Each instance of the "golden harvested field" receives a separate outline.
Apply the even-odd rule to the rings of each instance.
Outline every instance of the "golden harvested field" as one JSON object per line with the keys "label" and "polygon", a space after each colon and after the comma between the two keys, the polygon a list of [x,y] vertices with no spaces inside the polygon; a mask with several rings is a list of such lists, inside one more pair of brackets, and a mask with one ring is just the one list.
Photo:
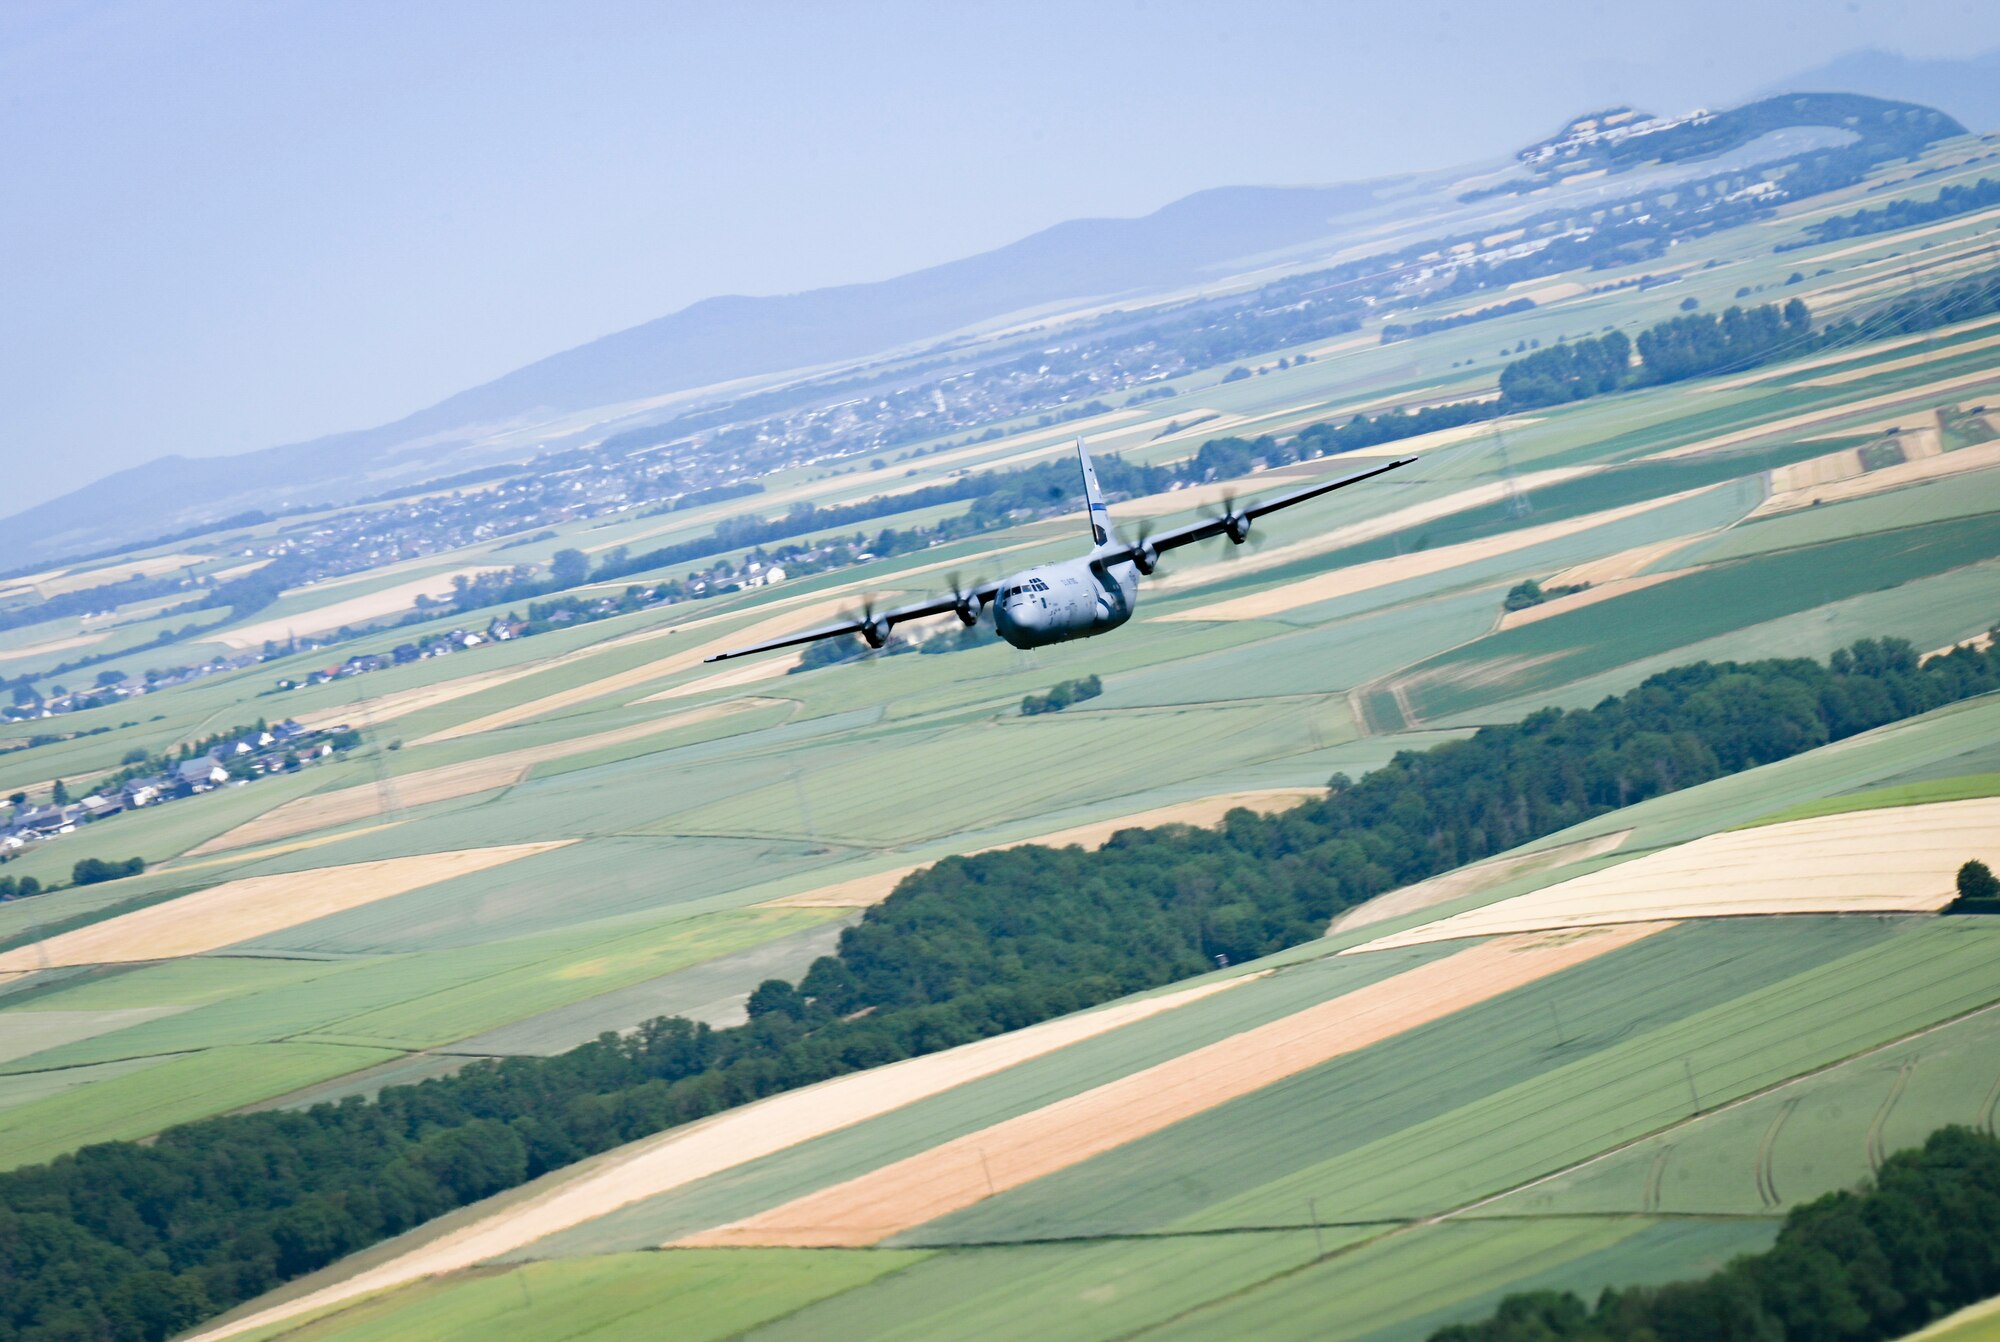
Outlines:
{"label": "golden harvested field", "polygon": [[1634,547],[1599,559],[1588,560],[1557,572],[1544,582],[1545,586],[1604,583],[1637,576],[1647,567],[1686,547],[1717,533],[1704,532]]}
{"label": "golden harvested field", "polygon": [[[585,736],[500,753],[481,759],[415,771],[390,780],[395,802],[402,807],[420,806],[497,789],[518,782],[533,765],[632,741],[756,706],[768,701],[745,699],[705,705],[652,720]],[[188,851],[194,856],[311,833],[383,814],[387,799],[378,783],[365,783],[290,801]]]}
{"label": "golden harvested field", "polygon": [[[1285,809],[1304,800],[1323,795],[1319,789],[1269,789],[1226,794],[1176,803],[1116,818],[1081,825],[986,848],[970,850],[966,855],[1028,845],[1102,847],[1119,829],[1170,824],[1214,825],[1233,808],[1242,807],[1265,813]],[[885,900],[903,878],[932,864],[924,861],[767,901],[759,907],[867,907]]]}
{"label": "golden harvested field", "polygon": [[175,573],[187,567],[208,562],[207,555],[169,554],[154,557],[119,561],[92,569],[80,569],[21,580],[24,585],[32,585],[41,597],[46,598],[135,578],[154,578]]}
{"label": "golden harvested field", "polygon": [[1551,284],[1529,290],[1519,296],[1528,298],[1540,306],[1577,296],[1590,292],[1587,285],[1572,281]]}
{"label": "golden harvested field", "polygon": [[1859,448],[1836,451],[1769,471],[1769,490],[1774,495],[1829,484],[1865,473]]}
{"label": "golden harvested field", "polygon": [[1466,564],[1501,556],[1647,512],[1692,496],[1696,490],[1458,544],[1337,569],[1281,587],[1231,598],[1159,617],[1170,621],[1206,621],[1258,619],[1411,579],[1442,573]]}
{"label": "golden harvested field", "polygon": [[1672,924],[1629,925],[1585,934],[1500,939],[1446,957],[960,1138],[749,1218],[681,1239],[678,1246],[864,1247],[961,1209],[988,1197],[1050,1175],[1348,1053],[1352,1053],[1650,935]]}
{"label": "golden harvested field", "polygon": [[1482,908],[1462,913],[1340,952],[1348,954],[1462,938],[1667,919],[1809,913],[1917,913],[1937,911],[1953,899],[1956,869],[1970,858],[2000,864],[2000,798],[1980,798],[1850,813],[1718,833]]}
{"label": "golden harvested field", "polygon": [[48,967],[150,961],[192,955],[243,942],[341,911],[559,847],[567,840],[428,854],[242,879],[127,913],[0,955],[0,970],[23,971]]}
{"label": "golden harvested field", "polygon": [[454,570],[412,580],[358,596],[342,599],[290,615],[259,621],[214,635],[215,640],[235,649],[255,648],[270,640],[284,640],[295,634],[313,634],[365,623],[410,610],[419,594],[438,598],[453,593],[452,578],[462,575],[472,579],[483,573],[506,571],[494,566],[478,566]]}
{"label": "golden harvested field", "polygon": [[1990,632],[1974,636],[1959,643],[1951,644],[1930,651],[1922,655],[1921,661],[1927,661],[1934,657],[1947,655],[1960,646],[1965,646],[1982,651],[1992,646],[1994,640]]}
{"label": "golden harvested field", "polygon": [[539,1195],[335,1283],[194,1335],[214,1342],[422,1278],[471,1267],[621,1208],[881,1115],[1080,1042],[1251,981],[1256,975],[1245,975],[1060,1018],[948,1050],[841,1077],[735,1109],[636,1143],[580,1168]]}
{"label": "golden harvested field", "polygon": [[101,641],[107,637],[107,633],[83,634],[41,642],[11,649],[0,649],[0,661],[20,659],[85,647]]}
{"label": "golden harvested field", "polygon": [[[251,845],[268,843],[352,823],[386,813],[388,800],[379,784],[365,783],[292,800],[188,850],[187,856],[196,857]],[[417,771],[392,780],[395,801],[403,806],[420,806],[508,786],[524,777],[528,765],[496,758]]]}
{"label": "golden harvested field", "polygon": [[[1943,454],[1944,448],[1941,429],[1935,425],[1915,428],[1901,435],[1899,441],[1907,461],[1916,461]],[[1933,420],[1938,419],[1937,412],[1933,412]]]}
{"label": "golden harvested field", "polygon": [[1681,570],[1617,579],[1595,583],[1583,591],[1564,595],[1518,611],[1504,612],[1496,625],[1496,629],[1504,630],[1532,623],[1664,582],[1683,577],[1699,570],[1690,568]]}
{"label": "golden harvested field", "polygon": [[745,662],[680,685],[642,697],[636,703],[652,703],[754,684],[773,679],[779,679],[790,673],[794,663],[782,657],[770,657]]}
{"label": "golden harvested field", "polygon": [[1794,510],[1818,503],[1841,502],[1949,476],[2000,467],[2000,440],[1993,440],[1948,453],[1919,457],[1873,471],[1836,479],[1824,484],[1792,489],[1782,494],[1774,492],[1753,512],[1753,516]]}
{"label": "golden harvested field", "polygon": [[1335,918],[1328,928],[1328,934],[1369,926],[1431,908],[1504,883],[1519,876],[1568,865],[1616,850],[1632,832],[1626,830],[1514,856],[1495,858],[1453,871],[1386,893],[1350,909]]}

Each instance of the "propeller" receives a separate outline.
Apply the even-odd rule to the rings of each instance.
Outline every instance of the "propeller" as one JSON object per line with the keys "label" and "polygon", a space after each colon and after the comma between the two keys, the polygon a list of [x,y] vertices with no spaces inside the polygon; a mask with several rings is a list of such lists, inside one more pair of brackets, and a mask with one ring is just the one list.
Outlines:
{"label": "propeller", "polygon": [[854,617],[861,627],[858,631],[871,650],[879,650],[886,645],[892,628],[890,621],[875,614],[876,598],[871,594],[864,596],[859,612]]}
{"label": "propeller", "polygon": [[1137,539],[1132,548],[1131,562],[1142,575],[1151,576],[1155,571],[1161,559],[1160,553],[1151,543],[1150,538],[1154,528],[1151,520],[1141,521],[1138,530]]}
{"label": "propeller", "polygon": [[949,576],[950,589],[954,599],[953,610],[962,625],[969,628],[977,624],[984,604],[975,593],[966,589],[958,572],[954,571]]}
{"label": "propeller", "polygon": [[[1235,546],[1241,546],[1252,538],[1252,518],[1237,510],[1235,494],[1231,492],[1223,495],[1220,501],[1222,510],[1219,514],[1209,510],[1207,515],[1218,518],[1223,522],[1225,534]],[[1258,532],[1258,540],[1263,538]]]}

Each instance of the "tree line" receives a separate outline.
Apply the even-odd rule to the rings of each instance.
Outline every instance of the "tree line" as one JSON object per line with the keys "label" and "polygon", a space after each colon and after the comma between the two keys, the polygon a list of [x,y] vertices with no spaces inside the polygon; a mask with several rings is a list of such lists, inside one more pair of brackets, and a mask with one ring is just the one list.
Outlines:
{"label": "tree line", "polygon": [[1898,199],[1881,206],[1832,216],[1805,226],[1805,237],[1775,246],[1773,250],[1780,253],[1843,239],[1891,232],[2000,205],[2000,178],[1983,177],[1969,185],[1946,185],[1935,198],[1924,201]]}
{"label": "tree line", "polygon": [[721,1029],[669,1018],[550,1057],[476,1062],[455,1075],[305,1109],[214,1117],[167,1130],[150,1143],[110,1142],[0,1176],[0,1342],[78,1338],[157,1339],[445,1212],[605,1149],[781,1091],[992,1035],[1319,937],[1333,915],[1359,901],[1646,798],[1778,759],[2000,685],[2000,652],[1963,648],[1921,664],[1907,643],[1866,640],[1830,659],[1697,664],[1666,671],[1588,710],[1549,709],[1429,750],[1404,752],[1358,782],[1336,775],[1326,795],[1270,816],[1235,810],[1216,828],[1169,826],[1123,830],[1098,851],[1031,846],[947,860],[908,878],[795,983],[773,979],[757,988],[746,1025]]}
{"label": "tree line", "polygon": [[1431,1342],[1866,1342],[1903,1337],[1962,1307],[2000,1293],[2000,1140],[1965,1127],[1951,1126],[1933,1132],[1921,1147],[1894,1153],[1864,1190],[1831,1193],[1789,1212],[1771,1249],[1737,1259],[1707,1278],[1652,1287],[1608,1289],[1591,1308],[1571,1292],[1542,1291],[1508,1296],[1488,1320],[1440,1329]]}

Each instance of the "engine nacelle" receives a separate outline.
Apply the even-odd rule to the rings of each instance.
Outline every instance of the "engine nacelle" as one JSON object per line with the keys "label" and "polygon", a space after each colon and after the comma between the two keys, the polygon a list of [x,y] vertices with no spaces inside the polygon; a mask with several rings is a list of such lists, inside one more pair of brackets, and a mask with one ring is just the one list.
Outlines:
{"label": "engine nacelle", "polygon": [[1160,556],[1158,550],[1149,542],[1144,542],[1135,548],[1132,554],[1132,563],[1141,574],[1151,576],[1159,563]]}
{"label": "engine nacelle", "polygon": [[963,626],[970,627],[978,622],[982,605],[973,597],[961,597],[954,607],[954,612]]}
{"label": "engine nacelle", "polygon": [[872,649],[878,650],[885,646],[892,628],[891,624],[887,619],[871,618],[863,621],[860,631],[864,639]]}
{"label": "engine nacelle", "polygon": [[1252,519],[1246,515],[1231,513],[1224,520],[1225,532],[1233,543],[1239,545],[1244,544],[1250,536]]}

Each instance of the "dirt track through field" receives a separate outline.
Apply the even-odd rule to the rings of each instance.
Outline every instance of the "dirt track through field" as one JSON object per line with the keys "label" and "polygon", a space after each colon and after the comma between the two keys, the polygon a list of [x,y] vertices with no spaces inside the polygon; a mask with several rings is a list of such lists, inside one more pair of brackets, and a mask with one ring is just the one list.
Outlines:
{"label": "dirt track through field", "polygon": [[1703,491],[1695,490],[1485,538],[1346,567],[1278,587],[1231,598],[1158,617],[1170,621],[1213,621],[1258,619],[1412,579],[1430,576],[1627,519],[1681,501]]}
{"label": "dirt track through field", "polygon": [[324,916],[563,846],[564,840],[429,854],[241,879],[127,913],[0,954],[0,970],[22,971],[63,966],[153,961],[197,954],[244,942]]}
{"label": "dirt track through field", "polygon": [[2000,798],[1980,798],[1840,814],[1719,833],[1342,951],[1343,955],[1463,938],[1666,919],[1787,914],[1936,912],[1955,896],[1954,873],[1969,858],[2000,865]]}
{"label": "dirt track through field", "polygon": [[[653,720],[580,737],[504,752],[482,759],[414,771],[390,780],[396,806],[415,807],[491,791],[520,781],[534,765],[637,740],[764,704],[766,700],[742,699],[709,704]],[[367,819],[384,813],[387,798],[380,784],[366,783],[290,801],[188,851],[190,857],[285,839]]]}
{"label": "dirt track through field", "polygon": [[421,1279],[475,1266],[616,1210],[884,1114],[1080,1042],[1250,982],[1259,975],[1206,982],[1172,992],[1060,1018],[945,1051],[849,1075],[747,1105],[612,1152],[534,1196],[338,1282],[193,1335],[212,1342]]}
{"label": "dirt track through field", "polygon": [[865,1247],[1134,1141],[1297,1074],[1639,940],[1670,924],[1630,925],[1589,934],[1501,939],[1451,955],[952,1141],[757,1215],[676,1241],[680,1247],[762,1246]]}
{"label": "dirt track through field", "polygon": [[[1322,789],[1268,789],[1233,793],[1171,804],[1128,815],[1089,823],[967,852],[964,856],[1028,845],[1102,847],[1118,830],[1172,824],[1207,826],[1218,823],[1230,810],[1240,806],[1263,813],[1286,809],[1304,800],[1325,795]],[[935,864],[935,858],[767,901],[758,907],[866,907],[882,902],[906,876]]]}

